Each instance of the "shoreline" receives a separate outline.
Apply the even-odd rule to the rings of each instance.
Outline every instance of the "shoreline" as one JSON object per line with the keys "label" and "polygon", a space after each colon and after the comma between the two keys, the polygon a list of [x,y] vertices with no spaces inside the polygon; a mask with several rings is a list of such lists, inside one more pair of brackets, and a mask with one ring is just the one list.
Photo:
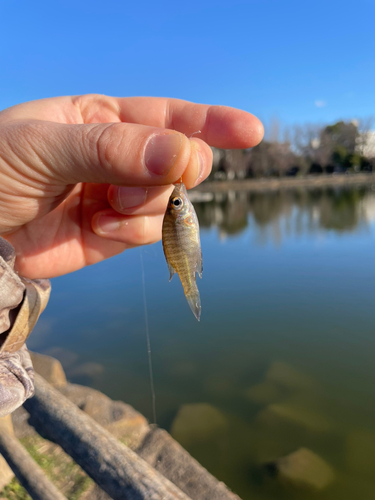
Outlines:
{"label": "shoreline", "polygon": [[206,181],[191,190],[191,192],[222,192],[230,190],[237,191],[274,191],[282,189],[311,188],[346,186],[353,186],[374,185],[375,189],[375,173],[364,173],[362,174],[351,174],[329,175],[310,176],[299,178],[292,177],[251,179],[218,181]]}

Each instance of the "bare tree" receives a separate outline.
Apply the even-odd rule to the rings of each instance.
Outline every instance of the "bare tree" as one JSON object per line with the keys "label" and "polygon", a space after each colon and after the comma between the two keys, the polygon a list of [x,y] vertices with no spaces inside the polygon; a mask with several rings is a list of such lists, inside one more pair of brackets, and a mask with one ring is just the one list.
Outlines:
{"label": "bare tree", "polygon": [[370,117],[358,120],[358,127],[359,135],[357,141],[357,152],[361,155],[369,159],[375,158],[375,132],[373,129],[375,120],[374,116],[370,116]]}

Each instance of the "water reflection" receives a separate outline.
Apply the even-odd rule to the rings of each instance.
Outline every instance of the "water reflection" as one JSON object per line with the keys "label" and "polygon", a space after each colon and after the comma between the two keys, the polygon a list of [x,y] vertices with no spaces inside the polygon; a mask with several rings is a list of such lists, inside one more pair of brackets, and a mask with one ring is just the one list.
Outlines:
{"label": "water reflection", "polygon": [[[366,256],[362,263],[352,267],[351,262],[363,258],[360,241],[371,255],[375,220],[375,196],[371,188],[351,189],[320,189],[267,192],[234,192],[205,194],[204,200],[194,202],[202,228],[217,229],[220,238],[233,248],[237,236],[244,234],[251,236],[252,259],[256,254],[254,244],[264,246],[271,242],[273,248],[282,242],[288,243],[288,252],[273,254],[262,268],[258,280],[253,267],[250,275],[257,291],[263,287],[270,294],[267,306],[258,314],[253,308],[251,316],[243,314],[242,325],[249,324],[258,345],[254,346],[255,357],[247,356],[247,364],[258,372],[236,380],[232,376],[241,364],[238,352],[236,361],[224,377],[221,372],[211,372],[204,386],[211,396],[207,401],[180,406],[170,429],[174,436],[212,471],[229,483],[242,498],[307,500],[311,498],[331,499],[375,498],[375,393],[366,387],[366,378],[374,381],[374,371],[367,368],[366,353],[373,351],[373,340],[363,332],[371,330],[374,321],[365,305],[367,293],[360,269],[373,262]],[[318,240],[330,234],[334,236],[330,251],[316,253],[312,249]],[[259,345],[262,331],[270,343],[264,349],[269,361],[267,366],[258,367],[263,354]],[[219,424],[208,433],[199,433],[210,420]],[[241,260],[243,279],[247,280],[246,260]],[[295,252],[293,264],[284,259],[291,250]],[[340,273],[346,283],[340,291],[337,277]],[[259,306],[263,301],[262,296],[251,299]],[[302,358],[310,367],[307,372],[301,366]],[[235,314],[228,323],[228,328],[238,318]],[[279,311],[276,303],[286,297]],[[284,354],[284,358],[275,354],[279,348]],[[240,282],[237,276],[234,287],[240,288]],[[234,288],[228,284],[229,293],[235,294]],[[307,242],[301,253],[300,241]],[[334,324],[345,317],[342,324]],[[282,274],[281,262],[286,271]],[[269,327],[274,332],[268,336]]]}
{"label": "water reflection", "polygon": [[248,225],[252,223],[261,230],[259,241],[263,241],[270,228],[275,241],[279,240],[282,234],[289,235],[294,233],[301,234],[307,231],[311,233],[323,229],[341,232],[358,230],[366,227],[367,223],[375,217],[375,203],[371,196],[371,190],[364,188],[357,189],[330,188],[322,189],[281,190],[274,192],[259,192],[233,191],[212,193],[211,195],[198,193],[193,193],[193,200],[199,219],[201,228],[208,228],[217,227],[222,238],[239,234],[245,231]]}
{"label": "water reflection", "polygon": [[[147,303],[150,326],[158,424],[168,430],[212,473],[227,484],[244,500],[334,500],[375,499],[375,317],[373,303],[375,288],[375,193],[368,189],[331,189],[270,192],[199,193],[194,202],[200,221],[205,270],[199,285],[204,306],[200,324],[192,316],[177,278],[170,283],[161,244],[144,249]],[[139,249],[134,249],[102,263],[54,280],[50,303],[29,342],[30,348],[61,358],[71,381],[87,383],[116,399],[124,400],[152,419],[145,337],[143,299]],[[297,480],[302,486],[289,482],[297,470],[300,475]],[[286,482],[286,486],[275,477],[277,471]]]}

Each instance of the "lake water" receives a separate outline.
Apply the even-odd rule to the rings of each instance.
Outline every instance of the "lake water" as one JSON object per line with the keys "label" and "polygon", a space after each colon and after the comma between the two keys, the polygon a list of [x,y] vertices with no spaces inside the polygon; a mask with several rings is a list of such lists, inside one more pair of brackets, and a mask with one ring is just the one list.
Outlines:
{"label": "lake water", "polygon": [[[157,423],[171,432],[200,462],[244,499],[375,499],[375,193],[369,189],[333,189],[286,191],[267,193],[233,192],[207,195],[207,201],[195,204],[200,223],[204,266],[203,279],[199,281],[202,305],[201,323],[196,321],[186,302],[177,275],[171,283],[160,243],[143,249],[144,270],[156,395]],[[27,344],[32,349],[53,355],[61,360],[70,381],[89,385],[130,404],[152,420],[152,415],[146,344],[140,249],[134,249],[101,264],[54,280],[51,301]],[[265,473],[262,465],[302,447],[309,448],[334,469],[335,480],[316,492],[282,484]],[[321,483],[324,472],[318,471],[314,479]]]}

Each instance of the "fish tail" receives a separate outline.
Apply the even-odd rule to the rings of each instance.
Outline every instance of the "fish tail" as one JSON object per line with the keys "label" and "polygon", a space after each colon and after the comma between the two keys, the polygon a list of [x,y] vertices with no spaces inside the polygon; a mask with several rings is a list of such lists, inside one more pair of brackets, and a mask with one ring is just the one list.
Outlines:
{"label": "fish tail", "polygon": [[201,303],[198,288],[195,289],[188,294],[186,294],[186,298],[191,309],[197,320],[200,321],[201,311]]}

